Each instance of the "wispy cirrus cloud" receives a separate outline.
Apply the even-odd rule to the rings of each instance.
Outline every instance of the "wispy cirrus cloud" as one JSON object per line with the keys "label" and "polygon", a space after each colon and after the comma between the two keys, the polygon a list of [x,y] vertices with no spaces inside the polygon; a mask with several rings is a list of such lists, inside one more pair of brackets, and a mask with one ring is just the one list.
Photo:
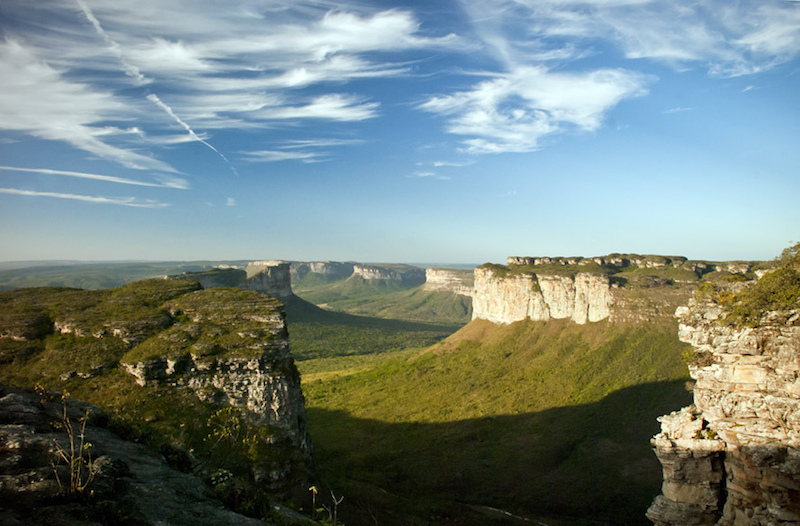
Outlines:
{"label": "wispy cirrus cloud", "polygon": [[342,139],[330,138],[328,139],[315,139],[291,140],[279,145],[277,149],[239,152],[248,162],[258,162],[300,161],[306,163],[324,162],[330,160],[332,155],[330,149],[338,147],[360,145],[366,141],[358,139]]}
{"label": "wispy cirrus cloud", "polygon": [[168,188],[185,189],[189,188],[188,181],[178,178],[168,178],[156,183],[142,181],[121,177],[98,174],[40,168],[32,168],[5,166],[0,166],[0,170],[24,173],[35,173],[51,175],[58,175],[75,178],[129,185],[139,186]]}
{"label": "wispy cirrus cloud", "polygon": [[[700,2],[664,2],[652,0],[484,0],[480,2],[461,0],[461,6],[470,18],[475,37],[482,42],[484,52],[495,59],[497,69],[479,72],[481,79],[468,89],[432,96],[417,106],[444,119],[447,132],[465,137],[462,150],[471,154],[533,151],[540,148],[542,138],[566,132],[598,130],[607,114],[623,100],[647,94],[648,86],[658,79],[637,72],[642,60],[656,61],[680,70],[704,67],[710,75],[729,77],[746,75],[766,70],[800,55],[800,3],[781,0],[730,3],[720,0]],[[615,51],[623,58],[613,57],[622,67],[598,68],[581,59]]]}
{"label": "wispy cirrus cloud", "polygon": [[97,204],[106,204],[138,208],[162,208],[171,206],[167,203],[164,203],[152,200],[138,200],[133,197],[112,197],[94,196],[66,193],[46,192],[9,188],[0,188],[0,193],[34,197],[44,197],[79,201]]}
{"label": "wispy cirrus cloud", "polygon": [[0,129],[28,134],[38,138],[64,142],[104,159],[111,159],[129,168],[175,172],[176,170],[168,164],[131,149],[111,144],[113,138],[128,134],[128,129],[108,125],[109,121],[125,122],[119,118],[131,110],[127,105],[110,91],[88,84],[71,80],[42,60],[28,47],[14,40],[0,41]]}
{"label": "wispy cirrus cloud", "polygon": [[279,150],[257,150],[259,151],[241,152],[246,159],[251,162],[272,162],[287,161],[318,162],[322,160],[323,154],[315,152]]}
{"label": "wispy cirrus cloud", "polygon": [[[407,75],[409,66],[385,60],[403,51],[454,48],[460,40],[452,34],[428,35],[410,10],[382,10],[358,4],[318,1],[312,3],[243,1],[231,6],[208,0],[142,0],[135,5],[109,0],[77,0],[75,5],[56,0],[40,0],[34,3],[12,0],[3,4],[5,17],[11,22],[4,27],[7,51],[0,58],[0,73],[4,79],[21,79],[18,85],[5,85],[2,93],[13,93],[0,103],[0,130],[11,129],[42,138],[65,141],[75,147],[132,168],[175,172],[173,168],[148,153],[166,145],[174,147],[182,143],[170,129],[172,122],[184,128],[190,138],[207,146],[228,161],[205,130],[250,130],[305,121],[355,122],[377,118],[380,103],[358,94],[342,94],[341,85],[357,79]],[[100,123],[123,129],[133,123],[140,132],[139,143],[129,136],[124,142],[96,132]],[[59,112],[73,121],[68,127],[57,124]],[[31,108],[36,102],[58,100],[39,109]],[[61,108],[50,121],[43,118]],[[33,91],[25,90],[22,84],[36,86]]]}

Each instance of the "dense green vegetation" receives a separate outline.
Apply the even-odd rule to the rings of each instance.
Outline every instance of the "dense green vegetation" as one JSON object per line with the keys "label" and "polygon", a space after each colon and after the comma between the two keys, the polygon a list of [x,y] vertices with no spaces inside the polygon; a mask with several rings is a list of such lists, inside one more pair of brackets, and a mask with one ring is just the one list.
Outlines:
{"label": "dense green vegetation", "polygon": [[412,520],[432,514],[480,525],[487,517],[472,516],[480,506],[499,508],[527,517],[558,516],[573,524],[582,518],[631,524],[644,522],[643,512],[660,486],[660,470],[647,441],[659,428],[655,418],[688,402],[690,396],[684,388],[686,372],[673,324],[635,325],[599,323],[581,327],[567,322],[520,322],[502,328],[478,320],[424,353],[391,353],[379,359],[351,357],[347,363],[322,359],[301,362],[312,436],[322,474],[348,496],[354,521],[365,524],[370,510],[381,517],[380,524],[423,523]]}
{"label": "dense green vegetation", "polygon": [[[255,425],[242,411],[230,409],[221,414],[219,405],[202,401],[190,390],[154,385],[139,386],[120,364],[158,356],[178,357],[188,355],[247,356],[264,351],[282,328],[279,301],[259,292],[225,288],[200,290],[197,282],[155,279],[100,291],[48,287],[0,292],[0,384],[63,392],[101,407],[111,428],[123,436],[158,448],[178,469],[193,469],[207,480],[222,499],[239,511],[260,516],[270,509],[265,489],[254,483],[254,466],[263,471],[295,461],[296,450],[276,438],[268,426]],[[221,470],[228,474],[224,485],[213,478]],[[292,369],[281,373],[297,375],[295,367],[288,362]]]}
{"label": "dense green vegetation", "polygon": [[462,325],[457,323],[429,323],[392,319],[385,319],[354,315],[322,309],[300,298],[295,297],[286,301],[287,322],[290,334],[293,355],[299,360],[324,357],[328,358],[351,355],[377,354],[405,349],[417,349],[427,347],[455,332]]}
{"label": "dense green vegetation", "polygon": [[726,283],[714,284],[701,292],[705,294],[711,294],[712,298],[723,306],[726,312],[726,322],[733,325],[756,326],[766,313],[774,312],[775,320],[784,322],[800,310],[800,243],[784,250],[777,262],[777,268],[767,273],[760,279],[750,286],[734,292],[730,287],[731,279]]}

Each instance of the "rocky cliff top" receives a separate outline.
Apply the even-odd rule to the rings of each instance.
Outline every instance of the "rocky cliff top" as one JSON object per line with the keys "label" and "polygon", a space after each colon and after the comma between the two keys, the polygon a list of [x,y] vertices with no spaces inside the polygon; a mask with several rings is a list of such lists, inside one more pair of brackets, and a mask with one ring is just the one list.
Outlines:
{"label": "rocky cliff top", "polygon": [[[69,399],[62,400],[52,393],[39,393],[0,386],[0,522],[9,526],[35,524],[81,525],[86,524],[113,524],[210,526],[265,525],[269,523],[232,512],[213,496],[211,489],[199,478],[171,467],[162,454],[139,444],[123,440],[104,425],[109,419],[99,408]],[[86,452],[83,456],[70,454],[70,446],[79,444],[78,430],[82,431]],[[58,453],[59,447],[82,470],[79,476]],[[71,475],[76,476],[79,485],[86,485],[78,492],[71,491]],[[71,441],[66,429],[70,424],[76,434]],[[80,427],[88,410],[88,425]]]}
{"label": "rocky cliff top", "polygon": [[674,268],[681,268],[702,274],[717,271],[724,271],[734,273],[748,273],[757,262],[737,261],[722,262],[694,261],[682,256],[642,255],[636,254],[611,254],[606,256],[590,257],[526,257],[512,256],[507,258],[507,265],[538,265],[586,266],[597,265],[601,267],[617,269],[630,267],[647,269]]}
{"label": "rocky cliff top", "polygon": [[651,441],[664,468],[663,490],[648,511],[648,516],[656,525],[701,524],[800,524],[800,266],[790,262],[752,283],[735,280],[704,288],[695,301],[677,310],[680,340],[692,345],[689,369],[695,384],[693,405],[659,419],[663,430]]}
{"label": "rocky cliff top", "polygon": [[239,452],[237,477],[261,491],[269,491],[275,495],[304,494],[311,468],[311,447],[306,430],[304,402],[299,376],[290,353],[282,303],[268,294],[233,288],[200,289],[198,283],[180,280],[152,280],[103,291],[83,291],[76,289],[21,289],[0,293],[0,381],[28,387],[38,383],[57,390],[67,389],[94,403],[103,406],[129,426],[145,429],[148,436],[161,436],[180,447],[197,451],[213,466],[214,448],[206,441],[214,412],[225,410],[246,440],[232,448],[251,447],[250,453]]}

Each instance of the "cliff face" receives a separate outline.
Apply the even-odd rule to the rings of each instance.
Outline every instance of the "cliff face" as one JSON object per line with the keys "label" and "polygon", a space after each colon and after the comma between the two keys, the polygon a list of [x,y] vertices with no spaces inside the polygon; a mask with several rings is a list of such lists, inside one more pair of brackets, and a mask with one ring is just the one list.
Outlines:
{"label": "cliff face", "polygon": [[242,288],[264,292],[280,298],[287,298],[293,295],[291,285],[290,264],[286,262],[276,261],[259,261],[249,263],[246,268],[247,280]]}
{"label": "cliff face", "polygon": [[425,279],[424,290],[429,291],[443,291],[471,297],[474,291],[474,272],[466,270],[438,269],[431,268],[425,269]]}
{"label": "cliff face", "polygon": [[717,271],[721,271],[744,274],[750,271],[754,266],[753,262],[740,261],[722,262],[693,261],[681,256],[640,255],[636,254],[612,254],[607,256],[595,257],[526,257],[512,256],[507,258],[507,265],[562,265],[566,266],[573,265],[598,265],[602,267],[620,269],[630,268],[653,269],[680,268],[694,272],[699,275]]}
{"label": "cliff face", "polygon": [[293,295],[291,284],[290,264],[285,262],[268,260],[250,262],[244,270],[226,267],[219,267],[204,271],[196,272],[188,272],[174,276],[168,276],[168,279],[193,281],[198,282],[205,289],[224,287],[231,287],[262,292],[281,298],[287,298]]}
{"label": "cliff face", "polygon": [[656,525],[710,524],[730,525],[761,524],[800,524],[800,342],[799,311],[787,319],[772,313],[765,315],[757,327],[736,327],[720,323],[722,312],[719,306],[706,301],[679,308],[676,314],[680,320],[680,339],[694,347],[697,357],[689,372],[695,380],[694,405],[660,418],[662,431],[651,440],[664,469],[663,494],[656,498],[646,514]]}
{"label": "cliff face", "polygon": [[506,324],[526,319],[537,321],[568,318],[579,324],[598,321],[609,317],[612,300],[609,280],[607,276],[584,273],[578,273],[574,276],[566,276],[528,273],[498,274],[493,268],[480,267],[475,270],[475,291],[473,297],[473,319],[485,319],[492,322]]}
{"label": "cliff face", "polygon": [[353,276],[359,276],[365,280],[397,281],[407,285],[421,285],[425,280],[425,272],[423,269],[409,266],[392,266],[365,265],[355,264]]}
{"label": "cliff face", "polygon": [[[135,377],[139,385],[165,385],[189,389],[202,401],[246,410],[255,424],[270,426],[276,443],[283,443],[307,457],[301,462],[310,464],[311,447],[306,428],[305,402],[300,385],[300,377],[290,353],[283,305],[273,298],[264,294],[226,289],[199,291],[173,299],[165,305],[177,319],[173,325],[123,357],[122,366]],[[259,468],[255,474],[257,482],[280,488],[293,469],[290,455],[273,465]]]}
{"label": "cliff face", "polygon": [[[102,291],[83,291],[75,289],[21,289],[0,294],[0,335],[7,336],[0,344],[0,361],[16,383],[11,365],[27,374],[25,385],[40,384],[54,388],[87,389],[85,380],[97,385],[92,391],[105,389],[105,375],[122,369],[131,374],[142,388],[138,396],[143,404],[157,404],[156,392],[177,393],[185,399],[188,393],[207,403],[203,411],[232,407],[250,427],[268,430],[257,446],[272,453],[259,456],[249,467],[256,483],[278,495],[305,489],[312,463],[300,378],[289,349],[283,304],[269,294],[226,287],[203,290],[193,281],[151,280]],[[99,405],[119,396],[111,386],[110,391],[89,399]],[[114,387],[118,379],[107,382]],[[200,413],[200,421],[208,419]]]}
{"label": "cliff face", "polygon": [[355,263],[327,261],[321,262],[293,262],[291,265],[291,275],[301,279],[309,273],[318,274],[335,279],[344,279],[352,275],[354,270]]}

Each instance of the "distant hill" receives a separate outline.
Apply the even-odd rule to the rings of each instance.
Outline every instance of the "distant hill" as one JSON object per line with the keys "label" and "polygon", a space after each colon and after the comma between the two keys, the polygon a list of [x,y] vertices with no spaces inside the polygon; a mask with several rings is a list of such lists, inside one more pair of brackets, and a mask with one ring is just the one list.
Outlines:
{"label": "distant hill", "polygon": [[35,262],[31,265],[15,267],[13,263],[4,265],[0,263],[0,290],[8,290],[16,288],[46,286],[81,288],[91,290],[113,288],[144,279],[207,270],[219,264],[242,264],[242,269],[247,262],[235,262],[195,261],[188,262]]}

